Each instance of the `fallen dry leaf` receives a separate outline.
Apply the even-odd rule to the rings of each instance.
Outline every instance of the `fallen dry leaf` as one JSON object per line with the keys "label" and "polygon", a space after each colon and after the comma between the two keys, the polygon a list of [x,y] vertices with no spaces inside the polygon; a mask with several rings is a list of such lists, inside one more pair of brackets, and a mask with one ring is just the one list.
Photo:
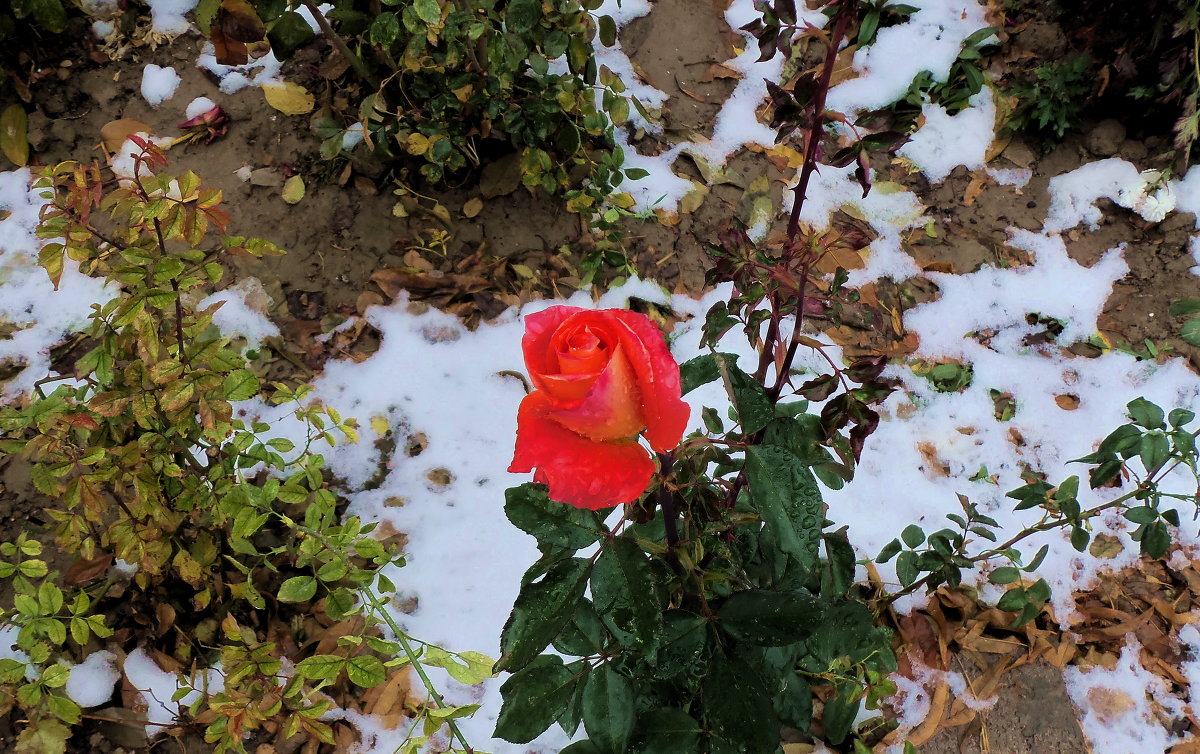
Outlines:
{"label": "fallen dry leaf", "polygon": [[105,149],[110,153],[118,151],[129,136],[137,133],[152,134],[153,132],[150,126],[139,120],[131,118],[122,118],[106,123],[100,130],[100,136]]}
{"label": "fallen dry leaf", "polygon": [[315,105],[315,97],[303,87],[291,82],[276,82],[263,85],[262,89],[267,103],[275,109],[289,115],[302,115],[311,112]]}

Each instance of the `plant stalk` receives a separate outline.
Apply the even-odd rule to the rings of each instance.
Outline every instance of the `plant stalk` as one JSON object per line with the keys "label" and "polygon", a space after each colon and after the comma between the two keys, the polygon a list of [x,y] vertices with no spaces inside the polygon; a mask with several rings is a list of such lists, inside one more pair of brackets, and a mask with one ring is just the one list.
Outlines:
{"label": "plant stalk", "polygon": [[359,75],[374,88],[378,88],[379,82],[377,78],[371,74],[363,62],[349,47],[339,34],[337,34],[313,0],[300,0],[301,4],[308,9],[319,25],[323,33],[346,59]]}

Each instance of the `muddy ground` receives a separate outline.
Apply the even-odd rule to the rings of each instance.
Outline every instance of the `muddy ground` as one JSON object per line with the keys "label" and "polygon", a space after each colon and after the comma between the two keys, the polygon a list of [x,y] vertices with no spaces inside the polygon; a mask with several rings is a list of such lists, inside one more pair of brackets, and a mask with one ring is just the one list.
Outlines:
{"label": "muddy ground", "polygon": [[[225,96],[194,63],[200,40],[192,35],[158,47],[148,44],[127,50],[124,58],[101,64],[77,48],[64,57],[42,48],[47,71],[32,88],[30,136],[38,162],[100,159],[100,127],[118,118],[138,118],[160,135],[175,135],[188,101],[207,95],[222,105],[234,121],[227,136],[212,143],[172,149],[173,170],[196,170],[209,184],[223,189],[236,233],[263,236],[290,251],[284,258],[239,264],[234,279],[257,278],[270,298],[270,311],[284,335],[271,345],[289,368],[319,370],[322,359],[339,355],[317,346],[311,337],[396,291],[371,280],[379,271],[401,268],[428,276],[455,272],[473,278],[462,286],[413,289],[413,296],[478,322],[532,297],[569,294],[579,283],[581,254],[591,243],[579,220],[553,200],[521,190],[485,197],[473,178],[450,190],[430,190],[368,165],[331,165],[320,160],[308,116],[288,117],[271,108],[256,87]],[[1018,137],[1010,140],[991,165],[1032,169],[1033,179],[1023,188],[1006,187],[961,168],[935,187],[900,163],[882,166],[885,177],[916,190],[929,208],[932,232],[915,231],[905,246],[924,270],[966,273],[983,265],[1019,265],[1028,261],[1006,244],[1009,226],[1037,230],[1046,212],[1048,179],[1098,158],[1122,156],[1144,169],[1164,167],[1173,160],[1166,134],[1127,134],[1119,124],[1085,121],[1049,154]],[[1118,283],[1102,317],[1102,329],[1116,345],[1144,351],[1148,339],[1158,351],[1197,360],[1200,354],[1177,337],[1179,321],[1168,314],[1170,302],[1196,295],[1187,243],[1194,224],[1191,216],[1174,215],[1161,224],[1148,223],[1129,212],[1110,206],[1099,229],[1068,231],[1067,250],[1086,266],[1122,242],[1131,272]],[[667,132],[700,132],[708,128],[734,82],[705,76],[710,65],[731,57],[735,38],[722,20],[719,1],[658,0],[652,15],[623,29],[620,41],[650,83],[672,95],[665,112]],[[999,687],[999,703],[967,725],[943,730],[922,751],[1049,754],[1087,751],[1057,670],[1033,663],[1011,671]],[[699,294],[708,264],[703,245],[733,218],[744,215],[742,186],[717,185],[700,207],[671,225],[651,221],[627,226],[628,250],[642,274],[674,290]],[[10,530],[36,519],[37,503],[21,465],[0,458],[0,517]],[[1006,35],[1006,54],[1023,66],[1068,44],[1060,28],[1040,18]],[[319,40],[284,69],[288,78],[305,84],[318,95],[318,107],[335,103],[340,90],[318,74],[324,50]],[[172,65],[184,78],[174,98],[156,109],[138,93],[144,64]],[[937,296],[933,283],[920,278],[898,285],[879,284],[879,297],[903,308]],[[137,743],[110,726],[88,730],[79,751],[118,751]],[[745,185],[761,174],[781,177],[761,154],[742,154],[732,164]],[[297,206],[282,201],[281,181],[295,172],[305,177],[308,193]],[[426,197],[398,217],[396,189],[413,188]],[[371,333],[343,347],[362,354],[372,350]],[[233,175],[246,166],[258,171],[255,186]],[[0,108],[17,99],[11,86],[0,91]],[[483,198],[482,210],[467,218],[463,205]],[[650,153],[661,147],[649,136],[637,148]],[[910,350],[898,332],[888,349]],[[681,163],[678,168],[699,175],[694,166]],[[862,336],[876,347],[877,332]]]}

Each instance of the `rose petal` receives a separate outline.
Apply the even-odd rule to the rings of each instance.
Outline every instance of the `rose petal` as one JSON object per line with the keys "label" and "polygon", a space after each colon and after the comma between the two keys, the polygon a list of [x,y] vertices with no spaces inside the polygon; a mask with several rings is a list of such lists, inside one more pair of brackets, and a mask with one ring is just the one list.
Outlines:
{"label": "rose petal", "polygon": [[547,415],[570,430],[595,441],[606,442],[632,438],[646,427],[641,412],[641,401],[634,371],[624,353],[623,347],[618,345],[603,372],[578,404],[568,407],[556,406],[548,410]]}
{"label": "rose petal", "polygon": [[563,322],[575,314],[584,310],[575,307],[553,306],[525,317],[525,331],[522,341],[522,350],[531,381],[537,390],[547,390],[548,386],[542,380],[543,375],[561,373],[551,345],[551,340]]}
{"label": "rose petal", "polygon": [[646,490],[656,466],[643,448],[633,441],[611,442],[595,442],[573,432],[549,418],[546,414],[552,407],[549,399],[541,392],[532,392],[524,398],[519,409],[516,448],[509,472],[524,473],[536,469],[535,480],[548,485],[550,499],[582,508],[599,509],[634,501]]}
{"label": "rose petal", "polygon": [[612,310],[609,314],[622,326],[616,328],[626,355],[636,374],[643,418],[647,427],[645,437],[653,449],[659,452],[665,452],[678,446],[690,417],[690,406],[682,400],[678,365],[672,356],[658,328],[645,315],[625,310]]}

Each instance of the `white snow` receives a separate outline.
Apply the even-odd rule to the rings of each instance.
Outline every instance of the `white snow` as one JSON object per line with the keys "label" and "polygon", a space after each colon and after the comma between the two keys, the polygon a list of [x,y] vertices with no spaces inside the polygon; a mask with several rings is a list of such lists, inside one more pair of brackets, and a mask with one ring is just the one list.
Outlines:
{"label": "white snow", "polygon": [[266,295],[260,282],[252,277],[238,282],[235,286],[212,294],[204,299],[198,304],[198,308],[203,309],[220,302],[222,306],[213,314],[213,321],[225,336],[240,336],[245,338],[250,347],[257,347],[264,338],[279,335],[279,329],[266,315],[261,304],[253,305],[247,301],[248,297],[255,297],[260,303]]}
{"label": "white snow", "polygon": [[1185,717],[1184,704],[1170,693],[1170,687],[1162,678],[1146,670],[1140,660],[1141,645],[1130,635],[1114,668],[1095,667],[1085,670],[1070,666],[1063,672],[1068,694],[1080,710],[1082,730],[1090,743],[1092,754],[1129,754],[1133,752],[1165,752],[1183,739],[1170,733],[1167,727],[1172,721]]}
{"label": "white snow", "polygon": [[98,706],[108,701],[113,696],[114,686],[121,676],[116,663],[117,658],[113,653],[106,650],[98,650],[88,655],[83,662],[72,667],[65,689],[68,696],[82,708]]}
{"label": "white snow", "polygon": [[28,394],[36,382],[50,373],[50,348],[70,333],[85,326],[92,302],[106,302],[113,292],[98,280],[82,275],[73,261],[67,260],[57,296],[45,271],[37,265],[37,258],[43,242],[34,236],[40,210],[44,203],[39,191],[31,190],[31,175],[27,169],[0,173],[0,239],[0,283],[4,293],[0,298],[0,325],[17,328],[0,341],[0,364],[11,363],[27,365],[17,376],[0,386],[0,398],[9,399]]}
{"label": "white snow", "polygon": [[144,68],[141,86],[141,93],[143,97],[152,107],[156,107],[173,96],[181,80],[179,75],[172,67],[161,67],[154,64],[149,64]]}
{"label": "white snow", "polygon": [[185,15],[197,6],[199,0],[146,0],[151,9],[154,31],[174,35],[183,34],[192,27]]}
{"label": "white snow", "polygon": [[121,667],[126,679],[139,692],[146,709],[146,718],[151,724],[146,726],[147,737],[151,737],[174,721],[180,709],[188,706],[205,692],[218,693],[224,689],[224,675],[216,668],[201,671],[185,685],[191,689],[177,701],[171,701],[176,692],[185,687],[178,674],[164,671],[145,650],[138,648],[127,655]]}
{"label": "white snow", "polygon": [[210,111],[217,106],[215,102],[207,97],[200,96],[193,99],[188,105],[185,111],[185,115],[186,119],[190,120]]}
{"label": "white snow", "polygon": [[[898,150],[898,154],[910,160],[923,172],[930,182],[936,184],[945,179],[955,167],[964,166],[971,170],[983,168],[987,150],[992,141],[996,111],[991,90],[985,87],[969,101],[969,107],[952,116],[943,106],[927,102],[922,109],[924,123],[911,139]],[[952,149],[946,148],[951,144],[956,146]]]}

